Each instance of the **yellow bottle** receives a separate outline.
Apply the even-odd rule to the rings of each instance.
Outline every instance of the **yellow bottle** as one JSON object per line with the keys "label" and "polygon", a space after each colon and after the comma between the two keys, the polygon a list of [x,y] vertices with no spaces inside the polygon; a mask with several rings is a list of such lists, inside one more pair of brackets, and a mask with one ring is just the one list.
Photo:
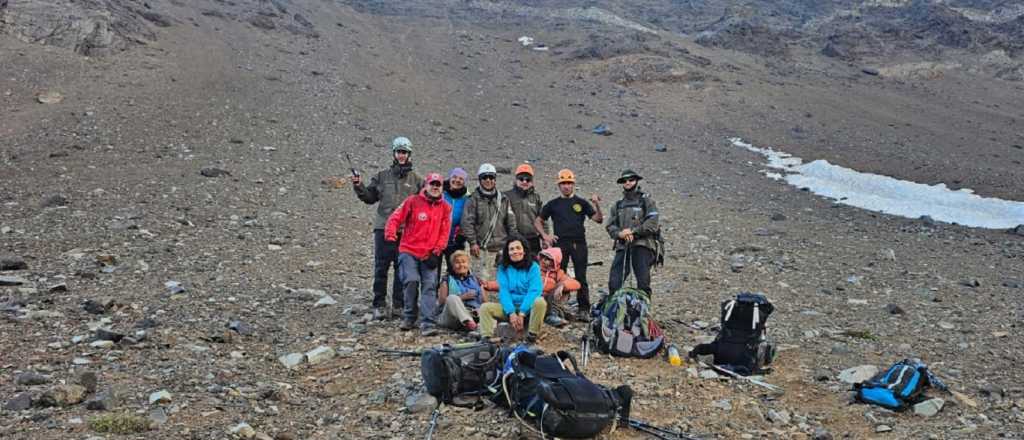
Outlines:
{"label": "yellow bottle", "polygon": [[678,351],[677,347],[673,344],[674,345],[669,345],[668,350],[668,360],[671,365],[676,366],[682,366],[682,359]]}

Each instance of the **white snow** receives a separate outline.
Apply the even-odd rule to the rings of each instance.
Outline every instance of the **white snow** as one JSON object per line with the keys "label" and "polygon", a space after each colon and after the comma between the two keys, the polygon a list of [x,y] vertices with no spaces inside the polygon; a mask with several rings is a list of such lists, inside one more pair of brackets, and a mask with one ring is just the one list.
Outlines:
{"label": "white snow", "polygon": [[971,189],[949,190],[945,184],[927,185],[876,174],[864,173],[820,160],[804,163],[802,159],[780,151],[756,147],[737,138],[731,138],[732,145],[763,155],[767,160],[766,166],[772,171],[762,171],[766,176],[835,200],[839,203],[879,212],[910,218],[929,216],[934,220],[974,227],[1000,229],[1011,228],[1024,223],[1024,202],[977,196]]}

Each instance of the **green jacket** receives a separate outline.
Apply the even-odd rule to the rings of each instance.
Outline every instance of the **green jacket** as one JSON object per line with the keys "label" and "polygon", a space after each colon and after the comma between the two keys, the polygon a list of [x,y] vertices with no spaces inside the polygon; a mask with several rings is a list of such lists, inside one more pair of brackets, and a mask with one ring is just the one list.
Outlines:
{"label": "green jacket", "polygon": [[518,232],[512,210],[509,204],[509,199],[495,189],[495,194],[492,198],[484,195],[478,187],[464,204],[460,227],[463,235],[471,245],[476,244],[485,250],[493,252],[501,249],[506,238]]}
{"label": "green jacket", "polygon": [[658,252],[657,236],[660,231],[658,210],[654,200],[638,189],[631,192],[624,192],[623,197],[612,206],[608,223],[606,227],[610,237],[615,241],[614,246],[615,250],[625,249],[626,245],[625,241],[619,239],[618,234],[622,229],[629,228],[634,232],[634,240],[633,245],[643,246],[655,252]]}
{"label": "green jacket", "polygon": [[[534,226],[534,221],[540,214],[543,204],[540,197],[533,188],[525,192],[516,187],[503,193],[508,199],[515,218],[516,228],[521,236],[526,239],[534,239],[540,236]],[[548,226],[547,221],[544,224],[545,233],[550,232]]]}
{"label": "green jacket", "polygon": [[360,200],[367,204],[378,203],[377,214],[374,224],[374,230],[383,230],[390,215],[406,198],[419,192],[423,185],[422,178],[410,168],[403,177],[399,166],[396,164],[387,169],[380,171],[373,177],[368,185],[353,185],[354,192]]}

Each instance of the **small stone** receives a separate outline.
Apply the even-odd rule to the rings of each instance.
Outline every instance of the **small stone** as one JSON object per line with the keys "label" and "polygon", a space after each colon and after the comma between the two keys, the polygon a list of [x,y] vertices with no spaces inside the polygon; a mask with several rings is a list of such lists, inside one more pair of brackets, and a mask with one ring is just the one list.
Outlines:
{"label": "small stone", "polygon": [[303,362],[305,356],[301,353],[289,353],[291,354],[284,355],[278,358],[279,362],[289,369],[295,368]]}
{"label": "small stone", "polygon": [[326,295],[318,300],[314,305],[314,307],[323,307],[327,306],[336,305],[337,301],[330,295]]}
{"label": "small stone", "polygon": [[15,384],[18,385],[29,386],[42,385],[48,383],[49,379],[45,376],[34,372],[23,372],[15,377]]}
{"label": "small stone", "polygon": [[271,251],[280,251],[282,248],[282,246],[273,244],[268,244],[267,249]]}
{"label": "small stone", "polygon": [[976,288],[981,286],[981,282],[977,279],[971,278],[973,279],[969,279],[961,280],[960,283],[963,286],[972,288]]}
{"label": "small stone", "polygon": [[813,440],[833,440],[832,434],[826,429],[822,427],[818,427],[814,429],[811,438]]}
{"label": "small stone", "polygon": [[774,221],[783,221],[787,220],[787,218],[784,214],[780,213],[776,213],[771,216],[771,220]]}
{"label": "small stone", "polygon": [[72,360],[73,365],[88,365],[92,363],[92,361],[86,358],[78,357],[77,357]]}
{"label": "small stone", "polygon": [[97,341],[109,341],[114,343],[119,342],[123,339],[125,335],[102,328],[98,328],[95,333],[95,337]]}
{"label": "small stone", "polygon": [[164,425],[168,420],[168,416],[166,412],[163,408],[158,407],[150,411],[148,415],[148,418],[152,427],[158,427]]}
{"label": "small stone", "polygon": [[0,286],[19,286],[28,284],[29,282],[23,278],[15,276],[0,276]]}
{"label": "small stone", "polygon": [[230,176],[231,174],[230,172],[219,168],[213,167],[207,167],[200,170],[200,174],[205,177],[215,178],[220,177],[226,176]]}
{"label": "small stone", "polygon": [[668,150],[667,146],[664,144],[660,144],[656,144],[655,147],[654,146],[656,152],[667,152]]}
{"label": "small stone", "polygon": [[708,369],[700,371],[699,376],[702,379],[717,379],[719,378],[719,374],[713,370]]}
{"label": "small stone", "polygon": [[91,371],[84,371],[78,375],[77,380],[77,384],[84,386],[90,394],[96,391],[98,383],[98,378],[96,373]]}
{"label": "small stone", "polygon": [[877,76],[881,73],[880,72],[877,68],[869,67],[865,67],[861,69],[862,73],[873,76]]}
{"label": "small stone", "polygon": [[9,255],[0,256],[0,271],[8,271],[23,270],[28,269],[27,263],[23,258],[19,256]]}
{"label": "small stone", "polygon": [[788,411],[777,411],[773,409],[769,409],[767,416],[768,420],[776,424],[784,425],[788,425],[791,421],[791,417]]}
{"label": "small stone", "polygon": [[957,402],[972,408],[977,408],[978,403],[966,395],[957,391],[950,390],[950,393],[953,395]]}
{"label": "small stone", "polygon": [[57,104],[63,101],[64,97],[61,93],[54,91],[47,91],[40,93],[37,97],[37,102],[44,104]]}
{"label": "small stone", "polygon": [[877,374],[879,370],[877,366],[871,365],[863,365],[855,367],[849,368],[839,373],[838,378],[841,381],[850,384],[857,384],[868,380]]}
{"label": "small stone", "polygon": [[83,402],[88,391],[82,385],[59,385],[47,391],[40,397],[39,404],[45,407],[53,407],[57,406],[64,407],[74,405]]}
{"label": "small stone", "polygon": [[732,410],[732,405],[728,399],[721,399],[713,402],[711,406],[717,408],[721,409],[724,411],[728,412]]}
{"label": "small stone", "polygon": [[878,433],[892,432],[892,427],[888,425],[882,424],[876,425],[875,432]]}
{"label": "small stone", "polygon": [[957,327],[953,324],[945,321],[942,321],[938,323],[939,327],[945,330],[953,330]]}
{"label": "small stone", "polygon": [[90,343],[89,346],[92,348],[103,349],[107,349],[111,348],[116,344],[112,341],[108,340],[98,340]]}
{"label": "small stone", "polygon": [[251,326],[243,321],[233,320],[228,323],[227,327],[240,335],[244,336],[248,336],[253,334],[253,330]]}
{"label": "small stone", "polygon": [[886,308],[887,312],[893,315],[900,315],[905,314],[905,311],[899,306],[895,304],[887,304]]}
{"label": "small stone", "polygon": [[4,408],[7,411],[23,411],[32,407],[33,401],[32,394],[28,392],[24,392],[17,395],[12,398],[5,403]]}
{"label": "small stone", "polygon": [[47,287],[47,290],[52,293],[63,292],[67,292],[68,288],[67,284],[62,282],[63,283],[58,283]]}
{"label": "small stone", "polygon": [[157,404],[168,403],[172,401],[172,394],[165,390],[162,390],[157,392],[151,393],[148,400],[150,404]]}
{"label": "small stone", "polygon": [[39,205],[43,208],[50,208],[66,206],[69,202],[67,198],[62,195],[54,194],[43,199],[43,200]]}
{"label": "small stone", "polygon": [[1014,234],[1012,235],[1024,236],[1024,224],[1021,224],[1012,229],[1009,230],[1009,233]]}
{"label": "small stone", "polygon": [[420,413],[432,410],[437,406],[437,399],[432,395],[425,393],[410,395],[406,400],[405,405],[406,408],[409,413]]}
{"label": "small stone", "polygon": [[239,424],[234,426],[229,429],[229,433],[243,439],[253,439],[256,435],[256,431],[248,424],[243,422]]}
{"label": "small stone", "polygon": [[913,405],[913,410],[915,414],[924,417],[930,417],[935,415],[943,408],[945,401],[940,398],[932,398]]}
{"label": "small stone", "polygon": [[309,365],[315,365],[326,361],[336,356],[336,352],[333,348],[326,346],[320,346],[304,354]]}
{"label": "small stone", "polygon": [[99,298],[86,300],[83,304],[83,309],[90,314],[100,315],[108,312],[114,306],[114,299],[107,297],[103,297]]}
{"label": "small stone", "polygon": [[115,390],[109,389],[111,390],[105,390],[98,393],[91,399],[86,402],[86,409],[96,411],[107,411],[112,410],[118,406],[120,400],[119,395]]}

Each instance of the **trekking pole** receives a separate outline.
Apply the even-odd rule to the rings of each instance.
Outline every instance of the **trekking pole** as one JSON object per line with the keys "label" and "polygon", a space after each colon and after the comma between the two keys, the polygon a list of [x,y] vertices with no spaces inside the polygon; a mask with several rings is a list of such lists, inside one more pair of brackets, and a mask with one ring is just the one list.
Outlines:
{"label": "trekking pole", "polygon": [[397,357],[418,357],[422,355],[422,351],[411,351],[381,348],[376,351],[382,353],[386,355]]}
{"label": "trekking pole", "polygon": [[661,439],[670,440],[701,440],[697,437],[695,437],[688,434],[656,426],[637,419],[629,418],[628,421],[629,427]]}
{"label": "trekking pole", "polygon": [[431,421],[426,434],[425,440],[432,440],[432,435],[437,425],[440,413],[440,409],[441,405],[440,406],[440,402],[435,408],[432,414]]}
{"label": "trekking pole", "polygon": [[716,365],[706,363],[702,361],[698,361],[700,365],[711,369],[737,379],[743,380],[748,382],[765,388],[775,392],[784,393],[784,391],[781,387],[748,377],[740,375],[734,372]]}
{"label": "trekking pole", "polygon": [[349,165],[350,165],[350,170],[353,176],[355,177],[359,177],[360,175],[358,171],[355,168],[348,152],[346,152],[345,155]]}

